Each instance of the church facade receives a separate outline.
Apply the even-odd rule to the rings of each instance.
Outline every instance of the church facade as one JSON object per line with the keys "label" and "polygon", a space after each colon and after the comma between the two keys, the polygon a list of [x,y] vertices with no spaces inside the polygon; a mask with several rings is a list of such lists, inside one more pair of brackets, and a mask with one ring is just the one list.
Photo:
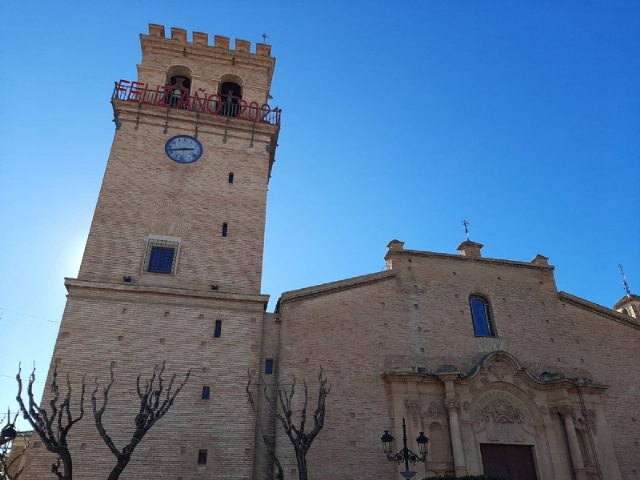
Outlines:
{"label": "church facade", "polygon": [[[66,280],[68,298],[49,373],[68,374],[77,393],[84,376],[106,386],[112,368],[115,378],[104,423],[117,446],[129,441],[137,408],[136,377],[165,362],[167,372],[192,375],[170,412],[144,437],[121,479],[272,479],[273,464],[261,437],[272,438],[286,478],[297,478],[297,464],[290,444],[262,396],[262,385],[273,396],[275,378],[284,386],[291,378],[306,379],[314,397],[314,381],[321,367],[333,386],[327,401],[325,426],[312,446],[308,459],[310,479],[400,478],[404,467],[387,460],[379,439],[385,430],[401,440],[404,419],[411,449],[417,450],[415,439],[422,431],[430,438],[427,460],[411,466],[418,479],[438,474],[494,474],[516,479],[640,479],[640,348],[640,297],[628,294],[612,310],[556,290],[552,267],[541,254],[529,262],[483,258],[480,244],[467,240],[458,247],[459,255],[409,250],[398,239],[389,242],[386,271],[284,293],[273,313],[265,312],[269,297],[260,291],[267,191],[277,146],[281,112],[268,103],[275,63],[270,46],[237,39],[232,49],[229,38],[193,32],[189,41],[185,30],[150,25],[148,34],[141,35],[142,57],[137,80],[119,80],[113,93],[115,135],[78,278]],[[105,479],[116,461],[96,431],[88,404],[85,419],[73,427],[70,439],[76,479]],[[29,453],[23,479],[49,479],[55,458],[36,440]],[[248,403],[246,388],[251,377],[256,405]],[[42,405],[48,405],[52,393],[45,391]]]}

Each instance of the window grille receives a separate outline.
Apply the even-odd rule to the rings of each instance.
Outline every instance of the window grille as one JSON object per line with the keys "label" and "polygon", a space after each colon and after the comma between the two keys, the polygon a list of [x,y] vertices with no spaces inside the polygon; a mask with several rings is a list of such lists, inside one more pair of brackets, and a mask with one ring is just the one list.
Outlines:
{"label": "window grille", "polygon": [[178,249],[180,243],[176,241],[157,239],[151,238],[148,242],[145,259],[145,271],[153,273],[174,274],[175,272]]}

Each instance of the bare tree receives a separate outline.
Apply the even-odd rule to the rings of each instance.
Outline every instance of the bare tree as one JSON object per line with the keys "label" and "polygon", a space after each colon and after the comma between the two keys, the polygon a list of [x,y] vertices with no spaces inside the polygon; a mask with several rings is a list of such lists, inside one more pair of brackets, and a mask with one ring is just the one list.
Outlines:
{"label": "bare tree", "polygon": [[135,418],[135,428],[129,443],[121,449],[118,449],[104,427],[103,415],[107,407],[109,392],[114,382],[113,368],[111,371],[110,382],[102,391],[102,406],[98,408],[97,394],[99,389],[97,380],[91,399],[95,423],[101,437],[117,460],[116,465],[109,474],[108,480],[117,480],[130,461],[135,449],[155,423],[163,417],[170,409],[178,395],[189,379],[190,371],[188,371],[183,382],[177,388],[173,387],[176,375],[174,373],[165,389],[163,375],[165,368],[164,361],[159,371],[156,364],[150,379],[145,380],[145,386],[141,389],[140,374],[137,378],[137,392],[140,402],[139,411]]}
{"label": "bare tree", "polygon": [[[82,382],[79,408],[81,413],[74,419],[70,408],[72,390],[70,380],[67,374],[67,393],[60,404],[60,390],[57,380],[57,365],[54,369],[51,384],[52,398],[49,403],[51,411],[49,413],[38,405],[34,398],[33,391],[33,384],[35,380],[35,367],[30,375],[27,389],[28,409],[22,398],[22,392],[23,386],[21,376],[21,367],[16,377],[18,384],[18,393],[16,397],[22,414],[42,441],[47,450],[58,456],[57,460],[52,466],[52,471],[59,479],[72,480],[72,460],[67,441],[68,433],[73,426],[84,417],[84,405],[85,383],[84,376]],[[62,471],[59,470],[62,464]]]}
{"label": "bare tree", "polygon": [[[4,419],[5,423],[0,433],[0,478],[4,480],[18,480],[23,470],[23,466],[20,466],[21,459],[28,445],[27,436],[16,431],[15,424],[18,415],[16,412],[12,421],[10,410]],[[22,445],[17,445],[18,441]]]}
{"label": "bare tree", "polygon": [[[257,427],[265,445],[269,456],[272,462],[275,466],[277,470],[276,479],[279,480],[284,480],[283,468],[275,452],[275,439],[264,432],[259,418],[257,421]],[[253,398],[251,389],[252,383],[252,378],[249,370],[248,373],[248,382],[246,388],[248,399],[253,411],[257,416],[257,406]]]}
{"label": "bare tree", "polygon": [[18,432],[16,436],[11,442],[7,442],[0,446],[0,478],[4,480],[18,480],[23,472],[24,468],[22,464],[22,459],[29,446],[28,433]]}
{"label": "bare tree", "polygon": [[319,386],[317,404],[313,417],[313,427],[310,432],[305,432],[307,417],[307,411],[309,396],[307,383],[303,379],[304,401],[300,414],[300,426],[295,425],[293,417],[293,401],[296,384],[296,380],[294,376],[290,390],[285,386],[281,386],[277,380],[275,384],[276,390],[276,398],[272,400],[268,395],[265,385],[264,394],[266,400],[293,446],[297,461],[299,480],[308,480],[308,472],[306,456],[312,444],[324,425],[326,396],[330,393],[331,386],[327,384],[327,377],[323,376],[323,371],[321,367],[318,377]]}

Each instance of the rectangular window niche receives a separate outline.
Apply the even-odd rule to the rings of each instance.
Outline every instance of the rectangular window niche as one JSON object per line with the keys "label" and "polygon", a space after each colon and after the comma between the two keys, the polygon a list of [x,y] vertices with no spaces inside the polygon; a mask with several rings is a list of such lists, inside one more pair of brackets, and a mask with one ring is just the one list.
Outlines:
{"label": "rectangular window niche", "polygon": [[168,274],[174,274],[176,270],[178,260],[179,250],[181,239],[177,237],[161,236],[150,236],[148,238],[144,261],[144,272]]}

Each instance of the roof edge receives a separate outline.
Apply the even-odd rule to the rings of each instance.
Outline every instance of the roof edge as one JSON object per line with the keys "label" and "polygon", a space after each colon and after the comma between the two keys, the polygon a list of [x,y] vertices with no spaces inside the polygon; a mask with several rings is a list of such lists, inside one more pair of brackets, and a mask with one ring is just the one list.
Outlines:
{"label": "roof edge", "polygon": [[451,259],[461,261],[481,262],[511,266],[515,266],[547,271],[553,271],[556,267],[552,265],[544,265],[534,264],[529,262],[481,257],[472,257],[459,255],[426,251],[410,250],[395,250],[387,252],[385,259],[392,255],[411,255],[421,257],[433,257]]}
{"label": "roof edge", "polygon": [[566,302],[589,311],[603,315],[622,324],[629,326],[636,329],[640,330],[640,323],[631,319],[630,317],[611,309],[570,294],[559,290],[558,295],[560,299]]}
{"label": "roof edge", "polygon": [[308,298],[320,296],[363,286],[387,280],[396,276],[396,272],[390,271],[377,272],[372,274],[368,274],[343,280],[336,281],[286,292],[282,293],[278,301],[278,305],[276,308],[276,313],[281,304],[293,302]]}

